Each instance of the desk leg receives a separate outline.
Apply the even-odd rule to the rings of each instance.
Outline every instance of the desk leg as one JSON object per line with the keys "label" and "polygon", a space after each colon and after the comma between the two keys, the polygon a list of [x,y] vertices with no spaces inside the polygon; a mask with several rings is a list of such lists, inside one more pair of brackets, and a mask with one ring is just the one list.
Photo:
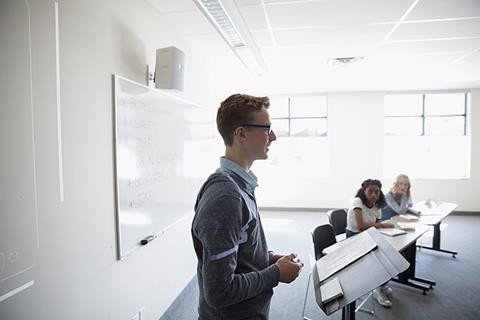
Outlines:
{"label": "desk leg", "polygon": [[438,251],[447,253],[452,254],[453,259],[454,257],[455,259],[458,252],[446,250],[441,249],[440,246],[441,233],[440,229],[441,221],[433,226],[434,227],[434,231],[432,243],[432,247],[422,246],[418,246],[418,247],[426,249]]}
{"label": "desk leg", "polygon": [[347,305],[342,308],[342,320],[355,320],[355,301]]}
{"label": "desk leg", "polygon": [[[424,295],[427,291],[434,288],[432,287],[437,284],[433,281],[415,277],[416,257],[416,244],[414,243],[401,252],[410,264],[409,268],[400,274],[398,275],[398,279],[394,278],[392,280],[399,283],[412,287],[422,290]],[[429,286],[425,286],[417,283],[412,282],[411,280],[427,284]]]}

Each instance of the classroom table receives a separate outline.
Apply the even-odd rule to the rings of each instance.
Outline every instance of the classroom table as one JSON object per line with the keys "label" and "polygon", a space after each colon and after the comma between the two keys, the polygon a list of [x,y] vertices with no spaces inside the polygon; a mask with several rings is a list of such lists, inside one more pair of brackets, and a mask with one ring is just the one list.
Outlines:
{"label": "classroom table", "polygon": [[[395,249],[401,253],[410,264],[409,268],[397,276],[399,277],[391,280],[414,288],[421,289],[424,295],[428,290],[432,289],[436,284],[434,281],[422,278],[416,276],[415,267],[416,269],[416,241],[429,230],[429,226],[418,223],[416,224],[415,230],[405,230],[407,233],[396,236],[384,236],[387,240]],[[394,222],[398,219],[392,218],[393,222]]]}
{"label": "classroom table", "polygon": [[420,245],[419,247],[426,249],[452,254],[452,257],[455,258],[458,253],[457,251],[453,251],[441,249],[441,232],[440,228],[442,220],[450,214],[456,209],[458,205],[454,203],[445,202],[437,203],[433,201],[426,201],[422,201],[414,205],[413,208],[421,212],[419,222],[426,225],[433,226],[433,232],[432,247]]}
{"label": "classroom table", "polygon": [[[403,255],[410,265],[406,270],[398,275],[397,278],[392,278],[392,281],[415,288],[422,290],[422,293],[425,294],[437,284],[434,281],[422,278],[416,276],[415,272],[416,262],[416,241],[429,230],[430,226],[433,226],[434,233],[432,243],[432,247],[422,246],[417,246],[423,248],[452,254],[454,259],[458,252],[441,249],[440,244],[441,232],[440,227],[442,220],[456,209],[457,204],[445,202],[440,203],[436,203],[432,201],[423,201],[415,204],[413,208],[421,212],[418,222],[415,222],[415,230],[406,230],[405,234],[394,236],[390,236],[384,235],[384,237],[390,245]],[[342,319],[355,320],[355,304],[353,303],[344,307],[342,315]],[[390,222],[395,223],[402,220],[396,215]],[[340,242],[326,249],[324,251],[326,254],[333,247],[341,245]]]}

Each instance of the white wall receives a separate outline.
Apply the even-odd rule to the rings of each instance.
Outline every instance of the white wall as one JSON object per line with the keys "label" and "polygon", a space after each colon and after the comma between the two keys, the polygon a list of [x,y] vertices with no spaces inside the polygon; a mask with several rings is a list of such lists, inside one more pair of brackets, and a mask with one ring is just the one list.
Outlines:
{"label": "white wall", "polygon": [[[383,172],[383,99],[385,92],[367,92],[363,93],[336,93],[328,94],[328,106],[330,149],[330,178],[316,179],[293,179],[285,181],[281,178],[268,180],[259,176],[260,184],[257,194],[259,206],[270,207],[328,208],[339,207],[348,207],[361,182],[367,178],[378,178],[384,183],[384,192],[392,185],[392,179],[382,179]],[[413,200],[417,201],[429,198],[435,198],[459,204],[458,211],[480,211],[480,201],[478,197],[478,191],[480,187],[480,89],[473,89],[471,96],[471,178],[458,180],[430,179],[412,179],[412,186]],[[276,148],[273,142],[271,149]]]}
{"label": "white wall", "polygon": [[112,119],[112,84],[111,73],[115,73],[140,82],[145,82],[145,64],[155,65],[155,49],[175,45],[186,53],[185,91],[183,97],[200,104],[209,105],[210,90],[208,62],[170,27],[146,0],[110,0],[106,1],[84,0],[71,0],[59,1],[60,34],[60,60],[63,163],[65,202],[59,202],[59,183],[56,121],[54,1],[31,0],[34,117],[40,249],[34,272],[35,284],[30,288],[0,303],[0,319],[16,320],[37,319],[129,319],[141,308],[145,307],[144,320],[158,319],[195,273],[196,261],[190,238],[189,220],[184,221],[168,231],[166,235],[121,262],[116,260]]}

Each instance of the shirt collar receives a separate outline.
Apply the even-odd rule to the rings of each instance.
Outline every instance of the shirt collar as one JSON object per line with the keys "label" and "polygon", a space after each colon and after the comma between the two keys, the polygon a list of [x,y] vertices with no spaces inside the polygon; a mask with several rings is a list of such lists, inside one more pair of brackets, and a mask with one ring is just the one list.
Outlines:
{"label": "shirt collar", "polygon": [[257,178],[253,172],[251,171],[248,172],[233,161],[226,158],[226,157],[222,156],[220,159],[220,164],[221,168],[225,169],[234,173],[240,177],[245,181],[248,190],[253,192],[256,187],[258,186],[257,179]]}

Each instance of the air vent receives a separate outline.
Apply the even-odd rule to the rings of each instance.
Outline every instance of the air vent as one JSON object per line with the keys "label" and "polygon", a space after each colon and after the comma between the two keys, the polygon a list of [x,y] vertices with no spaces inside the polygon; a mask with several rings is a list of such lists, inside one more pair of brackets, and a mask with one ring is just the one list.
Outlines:
{"label": "air vent", "polygon": [[340,66],[344,67],[356,64],[364,59],[366,57],[338,57],[334,58],[329,58],[328,60],[328,64],[334,66]]}

